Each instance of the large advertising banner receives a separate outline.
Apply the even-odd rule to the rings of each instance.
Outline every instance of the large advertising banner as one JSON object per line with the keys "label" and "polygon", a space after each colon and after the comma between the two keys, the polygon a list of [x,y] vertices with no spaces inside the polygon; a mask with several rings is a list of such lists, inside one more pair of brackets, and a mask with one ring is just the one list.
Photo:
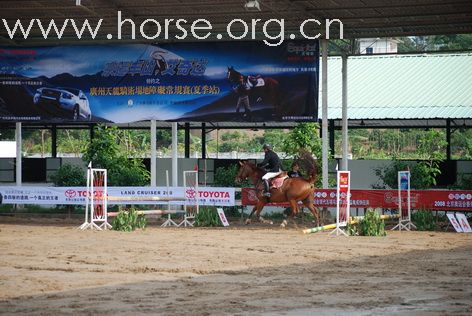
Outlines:
{"label": "large advertising banner", "polygon": [[[0,193],[3,198],[3,204],[24,204],[47,205],[55,204],[76,205],[85,205],[87,195],[87,191],[85,187],[41,187],[25,186],[21,187],[11,186],[0,186]],[[169,204],[178,205],[183,205],[182,198],[188,198],[188,194],[183,187],[170,187],[169,190],[165,187],[108,187],[108,196],[117,197],[122,200],[109,202],[109,204],[123,205],[128,204],[145,205],[166,204],[166,201],[159,203],[155,201],[146,200],[146,198],[152,197],[171,198],[177,198]],[[199,187],[198,192],[198,196],[200,205],[215,206],[235,206],[235,188]],[[126,198],[131,198],[127,202]],[[139,198],[143,198],[140,202]]]}
{"label": "large advertising banner", "polygon": [[[444,211],[472,211],[472,191],[428,190],[411,190],[411,208],[416,210],[424,208],[424,209]],[[351,208],[375,208],[398,209],[398,194],[396,190],[370,190],[350,189],[351,196],[350,203]],[[315,199],[314,203],[316,207],[336,207],[336,189],[315,189]],[[243,188],[241,193],[242,201],[242,205],[254,205],[258,202],[254,188]],[[290,206],[287,203],[282,206]]]}
{"label": "large advertising banner", "polygon": [[310,121],[317,120],[319,59],[319,41],[286,41],[277,47],[266,46],[263,42],[211,42],[163,44],[158,46],[149,44],[86,46],[65,46],[29,48],[0,48],[0,122],[23,122],[27,121],[52,123],[95,122],[127,123],[154,119],[162,121],[194,121],[198,122],[219,121],[256,122],[279,121]]}

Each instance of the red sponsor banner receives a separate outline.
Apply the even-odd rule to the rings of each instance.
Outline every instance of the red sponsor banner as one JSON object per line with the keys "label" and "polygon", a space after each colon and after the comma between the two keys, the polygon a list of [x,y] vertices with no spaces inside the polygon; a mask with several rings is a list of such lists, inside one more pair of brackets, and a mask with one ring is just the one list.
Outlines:
{"label": "red sponsor banner", "polygon": [[[411,209],[423,209],[453,211],[472,211],[472,191],[428,190],[411,190]],[[398,194],[397,190],[359,190],[351,189],[351,195],[350,208],[383,208],[398,209]],[[336,208],[336,189],[317,189],[315,192],[315,201],[314,203],[316,207],[325,207]],[[242,188],[242,205],[255,205],[257,200],[254,188]],[[270,205],[284,206],[289,207],[288,203],[282,204],[267,204]]]}

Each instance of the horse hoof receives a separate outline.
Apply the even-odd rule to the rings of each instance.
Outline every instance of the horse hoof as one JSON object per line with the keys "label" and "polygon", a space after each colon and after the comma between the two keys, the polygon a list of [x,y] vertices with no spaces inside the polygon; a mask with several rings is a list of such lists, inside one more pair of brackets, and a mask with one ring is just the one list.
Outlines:
{"label": "horse hoof", "polygon": [[283,228],[285,228],[287,225],[287,221],[285,220],[283,220],[280,226]]}
{"label": "horse hoof", "polygon": [[245,222],[246,225],[249,225],[251,222],[250,218],[249,220],[248,218]]}
{"label": "horse hoof", "polygon": [[269,221],[269,224],[272,225],[273,225],[273,221]]}

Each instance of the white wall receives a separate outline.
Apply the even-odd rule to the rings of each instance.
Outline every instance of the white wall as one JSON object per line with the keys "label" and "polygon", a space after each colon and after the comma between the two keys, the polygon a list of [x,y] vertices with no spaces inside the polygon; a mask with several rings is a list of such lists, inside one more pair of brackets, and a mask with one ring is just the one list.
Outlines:
{"label": "white wall", "polygon": [[16,142],[14,141],[0,141],[0,158],[15,158],[16,156]]}
{"label": "white wall", "polygon": [[349,160],[348,164],[348,168],[351,173],[351,189],[371,189],[373,185],[378,182],[378,178],[375,174],[375,168],[391,165],[391,161],[387,160]]}

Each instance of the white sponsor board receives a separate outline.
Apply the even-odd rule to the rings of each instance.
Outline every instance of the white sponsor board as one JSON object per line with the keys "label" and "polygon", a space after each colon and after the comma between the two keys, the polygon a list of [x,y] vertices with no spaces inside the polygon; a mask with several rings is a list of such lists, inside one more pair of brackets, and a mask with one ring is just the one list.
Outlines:
{"label": "white sponsor board", "polygon": [[[167,203],[167,201],[160,202],[152,201],[136,201],[137,198],[155,197],[183,199],[182,198],[192,199],[198,196],[200,205],[217,206],[235,206],[235,188],[199,187],[197,192],[189,187],[186,193],[184,187],[145,187],[108,187],[108,195],[111,197],[133,197],[132,203],[126,200],[109,202],[109,204],[146,204],[150,205]],[[86,193],[86,187],[62,187],[4,186],[0,186],[0,192],[3,197],[3,204],[36,204],[40,205],[55,204],[80,205],[85,205]],[[170,204],[180,205],[184,202],[182,200],[170,201]]]}
{"label": "white sponsor board", "polygon": [[222,208],[217,208],[217,211],[222,224],[226,227],[229,226],[229,223]]}
{"label": "white sponsor board", "polygon": [[457,213],[456,216],[460,226],[461,226],[462,230],[464,233],[468,233],[472,232],[472,230],[465,215],[466,214],[461,213]]}
{"label": "white sponsor board", "polygon": [[454,228],[455,228],[456,232],[463,232],[461,226],[454,215],[455,214],[447,214],[447,216],[450,222]]}

